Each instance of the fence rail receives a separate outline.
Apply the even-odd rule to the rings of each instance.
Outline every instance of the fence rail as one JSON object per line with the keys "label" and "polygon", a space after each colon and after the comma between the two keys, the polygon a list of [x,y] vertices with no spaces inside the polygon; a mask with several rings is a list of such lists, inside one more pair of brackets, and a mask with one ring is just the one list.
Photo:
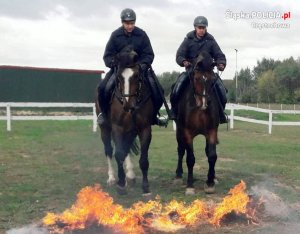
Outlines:
{"label": "fence rail", "polygon": [[[97,130],[97,120],[95,104],[93,103],[46,103],[24,102],[17,102],[19,103],[12,102],[8,102],[4,103],[4,102],[0,103],[0,108],[6,108],[6,116],[0,116],[0,120],[6,120],[7,122],[7,131],[11,131],[12,128],[11,125],[12,120],[92,120],[93,122],[93,131],[96,132]],[[26,115],[26,116],[22,115],[18,116],[13,116],[11,110],[16,107],[29,108],[53,108],[51,107],[58,108],[92,108],[93,115],[84,115],[80,116],[76,115],[60,116],[57,115],[53,116],[30,116]]]}
{"label": "fence rail", "polygon": [[[11,131],[12,120],[93,120],[93,131],[96,132],[97,130],[97,120],[96,111],[94,103],[51,103],[17,102],[19,103],[11,102],[0,102],[0,108],[6,108],[6,116],[0,116],[0,120],[7,120],[7,131]],[[230,128],[233,129],[234,127],[234,120],[260,124],[268,125],[268,131],[270,135],[272,132],[272,126],[300,126],[300,122],[293,122],[273,121],[273,114],[300,114],[300,110],[274,110],[266,109],[243,105],[235,104],[228,103],[225,108],[230,111],[229,119],[230,121]],[[93,115],[84,115],[80,116],[76,115],[60,116],[55,115],[51,116],[33,116],[23,115],[13,116],[11,110],[16,107],[27,108],[78,108],[92,108]],[[248,118],[235,115],[234,112],[236,110],[247,110],[266,113],[270,116],[268,121]],[[175,122],[173,122],[173,128],[175,131],[176,127]]]}
{"label": "fence rail", "polygon": [[[300,126],[300,121],[298,122],[293,122],[273,121],[273,114],[300,114],[300,110],[275,110],[265,109],[254,107],[236,104],[230,104],[230,103],[226,105],[226,109],[231,111],[229,117],[230,121],[230,128],[233,129],[234,127],[234,120],[236,120],[253,123],[268,125],[268,133],[271,134],[272,132],[272,127],[273,125],[282,126]],[[258,112],[267,113],[269,114],[269,119],[268,121],[252,119],[238,116],[234,115],[234,110],[249,110]]]}

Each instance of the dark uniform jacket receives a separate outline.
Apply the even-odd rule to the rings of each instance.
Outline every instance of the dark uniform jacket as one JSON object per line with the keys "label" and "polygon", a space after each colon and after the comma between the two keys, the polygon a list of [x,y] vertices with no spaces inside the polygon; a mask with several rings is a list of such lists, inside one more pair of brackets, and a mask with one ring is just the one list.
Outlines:
{"label": "dark uniform jacket", "polygon": [[138,63],[142,64],[143,63],[148,65],[152,64],[154,57],[154,53],[149,39],[145,31],[137,27],[135,27],[131,34],[126,34],[122,26],[112,33],[110,38],[106,46],[103,58],[106,66],[112,69],[113,65],[113,60],[116,54],[120,52],[125,46],[129,45],[133,46],[138,55]]}
{"label": "dark uniform jacket", "polygon": [[195,58],[196,58],[201,51],[205,51],[209,53],[218,65],[219,64],[224,64],[226,67],[226,58],[219,46],[212,35],[206,32],[204,36],[200,39],[196,37],[196,31],[192,31],[187,34],[187,35],[184,40],[181,44],[177,51],[176,56],[176,61],[178,65],[183,66],[183,61],[186,60],[190,62]]}

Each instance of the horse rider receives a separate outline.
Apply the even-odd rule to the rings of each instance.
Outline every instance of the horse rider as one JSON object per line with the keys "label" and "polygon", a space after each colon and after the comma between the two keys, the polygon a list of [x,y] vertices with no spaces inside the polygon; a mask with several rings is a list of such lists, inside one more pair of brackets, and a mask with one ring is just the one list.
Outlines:
{"label": "horse rider", "polygon": [[146,77],[146,81],[150,87],[152,100],[154,101],[155,116],[153,116],[153,124],[156,124],[160,126],[165,126],[166,122],[156,117],[163,102],[162,89],[159,83],[152,77],[153,71],[151,67],[154,57],[154,53],[149,39],[145,31],[135,25],[136,19],[136,13],[131,9],[127,8],[121,11],[120,19],[121,17],[122,26],[112,32],[109,41],[107,42],[103,58],[106,66],[110,68],[110,70],[105,77],[100,83],[98,87],[98,99],[101,110],[101,112],[98,116],[98,124],[103,124],[106,120],[109,107],[109,103],[111,99],[111,94],[115,86],[116,75],[115,75],[117,64],[115,57],[125,46],[132,46],[135,51],[138,55],[137,62],[142,70],[142,74]]}
{"label": "horse rider", "polygon": [[[179,99],[180,93],[188,82],[189,71],[193,59],[196,58],[201,51],[205,51],[209,53],[217,64],[217,69],[222,72],[226,66],[226,58],[224,54],[221,50],[218,44],[212,35],[207,32],[208,22],[207,18],[203,16],[197,16],[194,20],[194,30],[188,33],[187,34],[177,51],[176,56],[176,61],[179,66],[185,67],[186,71],[179,76],[176,81],[173,87],[171,95],[171,103],[176,105],[176,101]],[[227,91],[222,82],[218,74],[214,73],[217,79],[214,85],[214,90],[218,97],[219,101],[219,111],[220,123],[226,123],[227,119],[224,111],[227,100],[226,95]],[[173,116],[176,119],[176,108],[173,109],[173,105],[172,104]]]}

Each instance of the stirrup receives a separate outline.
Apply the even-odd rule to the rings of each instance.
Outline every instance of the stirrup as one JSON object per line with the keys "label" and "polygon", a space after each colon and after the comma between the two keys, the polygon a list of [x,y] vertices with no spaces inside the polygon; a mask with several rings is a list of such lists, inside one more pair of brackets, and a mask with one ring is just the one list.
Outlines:
{"label": "stirrup", "polygon": [[168,119],[164,119],[156,118],[156,122],[155,120],[156,123],[155,124],[161,127],[165,127],[165,129],[168,125]]}
{"label": "stirrup", "polygon": [[220,113],[220,117],[219,120],[220,124],[228,123],[228,118],[226,113],[224,112],[222,113]]}
{"label": "stirrup", "polygon": [[100,112],[98,116],[97,117],[97,123],[100,125],[102,125],[106,122],[103,112]]}

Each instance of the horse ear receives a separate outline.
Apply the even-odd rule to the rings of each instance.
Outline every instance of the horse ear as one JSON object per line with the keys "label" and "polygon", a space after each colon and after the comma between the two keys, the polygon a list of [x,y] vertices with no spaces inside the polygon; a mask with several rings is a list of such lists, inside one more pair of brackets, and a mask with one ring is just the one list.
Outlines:
{"label": "horse ear", "polygon": [[208,52],[204,51],[203,51],[202,55],[202,59],[201,63],[203,64],[201,64],[204,71],[209,71],[213,70],[214,66],[213,60],[211,56]]}
{"label": "horse ear", "polygon": [[200,53],[195,59],[193,62],[194,67],[197,68],[197,67],[200,68],[204,57],[202,57],[204,56]]}

